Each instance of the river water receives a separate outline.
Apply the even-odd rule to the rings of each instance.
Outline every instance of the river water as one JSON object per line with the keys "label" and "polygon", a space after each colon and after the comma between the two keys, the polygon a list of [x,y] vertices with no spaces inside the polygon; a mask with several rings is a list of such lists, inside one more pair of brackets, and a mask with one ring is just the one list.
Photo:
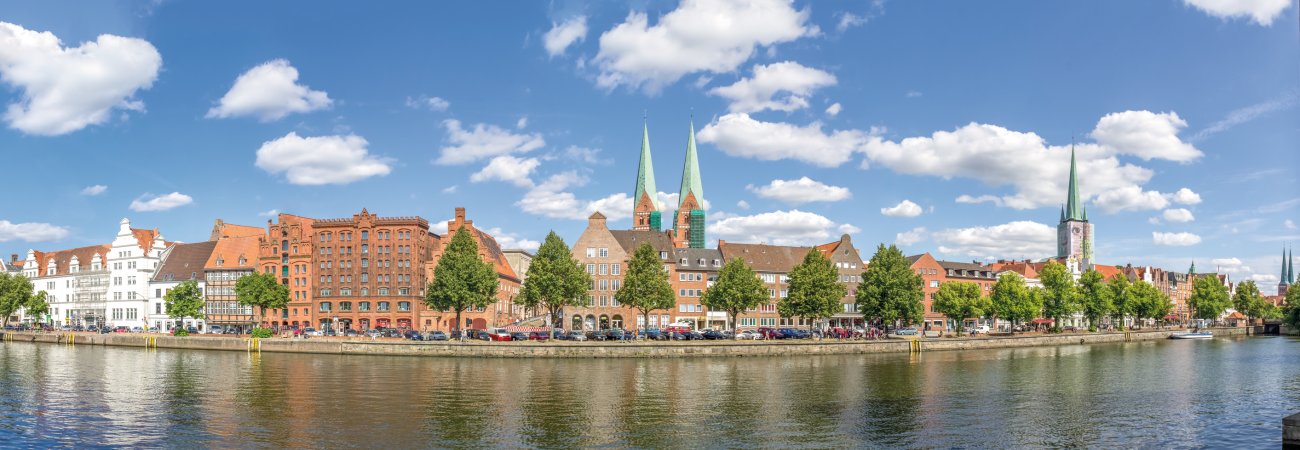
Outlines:
{"label": "river water", "polygon": [[974,351],[876,355],[745,358],[535,360],[274,354],[5,343],[0,348],[0,447],[168,447],[201,448],[264,447],[368,448],[589,447],[703,448],[998,447],[1278,447],[1281,417],[1300,411],[1300,338],[1254,337]]}

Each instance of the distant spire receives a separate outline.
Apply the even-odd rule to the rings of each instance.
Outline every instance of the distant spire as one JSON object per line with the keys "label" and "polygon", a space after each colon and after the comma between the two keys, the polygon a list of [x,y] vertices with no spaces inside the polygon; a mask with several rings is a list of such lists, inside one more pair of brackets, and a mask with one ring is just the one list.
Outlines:
{"label": "distant spire", "polygon": [[1287,266],[1288,264],[1288,284],[1295,284],[1294,260],[1293,249],[1288,251]]}
{"label": "distant spire", "polygon": [[1290,276],[1289,278],[1290,272],[1288,269],[1289,264],[1288,254],[1285,245],[1282,254],[1283,258],[1279,285],[1290,285]]}
{"label": "distant spire", "polygon": [[704,200],[702,185],[695,140],[695,134],[692,120],[690,124],[690,130],[683,169],[681,187],[679,194],[679,207],[686,198],[688,193],[693,193],[697,201],[702,209]]}
{"label": "distant spire", "polygon": [[1195,264],[1194,260],[1193,260],[1189,269],[1189,275],[1193,275],[1196,273]]}
{"label": "distant spire", "polygon": [[1067,203],[1066,206],[1066,216],[1068,220],[1073,220],[1086,221],[1086,218],[1082,212],[1081,205],[1079,198],[1077,176],[1075,151],[1072,143]]}
{"label": "distant spire", "polygon": [[633,199],[633,205],[639,202],[643,194],[648,194],[650,200],[657,211],[661,207],[657,199],[657,192],[653,168],[650,145],[648,137],[648,124],[645,123],[643,118],[643,136],[641,146],[639,165]]}
{"label": "distant spire", "polygon": [[1060,211],[1060,222],[1065,222],[1066,220],[1065,210],[1064,205],[1062,205]]}

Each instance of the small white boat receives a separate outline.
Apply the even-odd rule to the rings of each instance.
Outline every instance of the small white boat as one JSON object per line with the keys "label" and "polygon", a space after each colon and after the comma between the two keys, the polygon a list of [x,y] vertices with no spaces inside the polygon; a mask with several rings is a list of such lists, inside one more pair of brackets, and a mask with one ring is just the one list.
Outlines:
{"label": "small white boat", "polygon": [[1207,331],[1199,331],[1197,332],[1192,332],[1172,333],[1169,338],[1172,339],[1211,339],[1213,336],[1211,332]]}

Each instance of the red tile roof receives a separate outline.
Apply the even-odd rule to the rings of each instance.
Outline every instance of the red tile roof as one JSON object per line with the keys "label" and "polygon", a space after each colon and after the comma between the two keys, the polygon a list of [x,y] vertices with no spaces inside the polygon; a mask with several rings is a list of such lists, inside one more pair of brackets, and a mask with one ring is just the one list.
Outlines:
{"label": "red tile roof", "polygon": [[109,245],[96,245],[52,252],[33,251],[38,272],[38,276],[45,276],[50,261],[54,261],[56,266],[56,275],[63,275],[70,274],[71,258],[76,257],[81,270],[90,270],[91,264],[95,255],[100,255],[101,264],[106,263],[107,255],[112,246]]}

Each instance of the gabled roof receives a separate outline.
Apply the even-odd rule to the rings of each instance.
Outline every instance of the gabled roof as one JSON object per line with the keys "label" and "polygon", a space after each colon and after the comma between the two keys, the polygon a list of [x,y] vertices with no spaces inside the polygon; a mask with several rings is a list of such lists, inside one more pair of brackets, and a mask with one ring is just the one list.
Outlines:
{"label": "gabled roof", "polygon": [[265,228],[227,223],[220,219],[216,219],[213,230],[210,236],[210,240],[214,241],[223,238],[247,236],[259,236],[264,235],[268,232]]}
{"label": "gabled roof", "polygon": [[1095,264],[1093,268],[1102,275],[1103,280],[1109,280],[1114,277],[1123,275],[1122,269],[1116,266]]}
{"label": "gabled roof", "polygon": [[610,230],[610,232],[622,248],[630,257],[642,243],[648,242],[658,252],[669,252],[671,255],[674,250],[673,244],[668,235],[661,231],[641,230]]}
{"label": "gabled roof", "polygon": [[108,254],[112,245],[96,245],[52,252],[32,251],[35,257],[37,276],[46,276],[46,270],[50,261],[54,261],[56,266],[56,275],[65,275],[70,274],[70,265],[72,258],[76,257],[81,268],[78,270],[90,270],[91,264],[95,255],[100,255],[101,263],[106,264]]}
{"label": "gabled roof", "polygon": [[181,281],[193,279],[203,281],[205,264],[217,245],[217,241],[206,241],[201,243],[183,244],[173,244],[167,252],[162,264],[152,278],[153,281]]}
{"label": "gabled roof", "polygon": [[[678,270],[715,271],[720,270],[723,258],[721,251],[716,249],[686,248],[678,248],[674,250],[676,265]],[[719,265],[713,265],[714,260],[718,261]],[[704,261],[703,265],[699,264],[700,259]],[[682,259],[686,259],[686,263],[682,264]]]}
{"label": "gabled roof", "polygon": [[155,244],[159,244],[164,249],[170,242],[156,240],[160,235],[157,229],[148,230],[132,228],[131,231],[134,237],[137,239],[139,247],[147,254],[152,250]]}
{"label": "gabled roof", "polygon": [[[214,249],[204,263],[204,269],[252,269],[256,267],[259,254],[259,236],[243,236],[222,239],[218,240]],[[239,264],[241,255],[244,259],[244,265]],[[217,260],[221,261],[219,266]]]}
{"label": "gabled roof", "polygon": [[1014,272],[1027,279],[1035,279],[1040,276],[1032,263],[1025,261],[1010,261],[1008,262],[1001,262],[989,265],[992,270],[996,272],[1009,271]]}
{"label": "gabled roof", "polygon": [[788,272],[802,261],[811,247],[796,247],[761,244],[744,244],[727,242],[719,244],[719,249],[726,260],[741,258],[754,270],[758,272]]}

